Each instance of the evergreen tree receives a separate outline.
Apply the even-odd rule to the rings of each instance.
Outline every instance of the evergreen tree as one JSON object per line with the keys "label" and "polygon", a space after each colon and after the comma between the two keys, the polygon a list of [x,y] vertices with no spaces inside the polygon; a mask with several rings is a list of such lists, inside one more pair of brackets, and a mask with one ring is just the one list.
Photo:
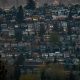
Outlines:
{"label": "evergreen tree", "polygon": [[17,59],[15,63],[17,65],[22,65],[23,64],[25,59],[23,55],[24,54],[20,54]]}
{"label": "evergreen tree", "polygon": [[73,72],[74,71],[70,71],[69,78],[69,80],[75,80],[75,76]]}
{"label": "evergreen tree", "polygon": [[15,37],[17,42],[20,42],[22,39],[22,30],[19,26],[18,28],[15,28]]}
{"label": "evergreen tree", "polygon": [[73,16],[72,11],[72,7],[70,7],[70,10],[68,15],[68,19],[71,20],[73,19],[72,14]]}
{"label": "evergreen tree", "polygon": [[1,60],[1,54],[0,57],[0,80],[6,80],[6,78],[7,70],[6,70],[4,62]]}
{"label": "evergreen tree", "polygon": [[54,63],[57,63],[57,58],[55,56],[54,61]]}
{"label": "evergreen tree", "polygon": [[15,66],[14,75],[15,80],[19,80],[20,78],[21,73],[20,70],[19,66]]}
{"label": "evergreen tree", "polygon": [[10,11],[12,15],[12,16],[16,16],[17,12],[17,10],[15,6],[13,6],[10,10],[12,11]]}
{"label": "evergreen tree", "polygon": [[3,12],[3,11],[0,7],[0,16]]}
{"label": "evergreen tree", "polygon": [[26,6],[24,7],[27,9],[35,10],[34,9],[36,8],[35,1],[33,0],[28,0],[28,2]]}
{"label": "evergreen tree", "polygon": [[21,5],[18,9],[17,15],[16,16],[16,20],[18,23],[22,23],[24,18],[24,14],[23,7]]}
{"label": "evergreen tree", "polygon": [[45,71],[44,69],[41,73],[41,80],[45,80]]}
{"label": "evergreen tree", "polygon": [[40,24],[40,36],[43,36],[45,33],[45,25],[44,24]]}
{"label": "evergreen tree", "polygon": [[59,45],[60,43],[60,39],[59,41],[60,38],[58,33],[57,32],[54,32],[50,33],[50,41],[52,44],[53,45]]}

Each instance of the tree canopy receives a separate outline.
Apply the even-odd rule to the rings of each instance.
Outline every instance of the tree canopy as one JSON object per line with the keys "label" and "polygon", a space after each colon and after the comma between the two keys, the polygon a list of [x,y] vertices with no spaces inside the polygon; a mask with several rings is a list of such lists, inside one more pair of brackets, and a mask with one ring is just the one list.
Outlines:
{"label": "tree canopy", "polygon": [[24,18],[24,14],[23,7],[21,5],[18,9],[17,15],[16,16],[16,20],[18,23],[22,23]]}
{"label": "tree canopy", "polygon": [[6,78],[7,70],[5,64],[4,65],[5,62],[1,60],[1,54],[0,56],[0,80],[5,80]]}
{"label": "tree canopy", "polygon": [[54,45],[55,45],[59,43],[59,34],[57,32],[54,32],[50,33],[50,42]]}
{"label": "tree canopy", "polygon": [[28,2],[26,6],[24,7],[27,9],[35,10],[34,9],[36,8],[35,1],[33,0],[28,0]]}

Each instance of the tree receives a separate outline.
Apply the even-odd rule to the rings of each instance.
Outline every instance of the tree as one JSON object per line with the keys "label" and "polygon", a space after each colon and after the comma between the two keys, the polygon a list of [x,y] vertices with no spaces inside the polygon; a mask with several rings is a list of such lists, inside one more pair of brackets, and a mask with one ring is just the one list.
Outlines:
{"label": "tree", "polygon": [[19,80],[21,75],[20,69],[19,66],[15,66],[14,72],[14,76],[15,80]]}
{"label": "tree", "polygon": [[21,27],[17,27],[19,28],[15,28],[15,37],[17,42],[20,42],[22,39],[22,31]]}
{"label": "tree", "polygon": [[28,2],[26,6],[24,7],[27,9],[35,10],[34,9],[36,8],[35,1],[33,0],[28,0]]}
{"label": "tree", "polygon": [[24,14],[23,7],[21,5],[18,9],[17,15],[16,16],[16,20],[19,24],[23,22],[24,18]]}
{"label": "tree", "polygon": [[17,65],[22,65],[23,64],[25,59],[23,55],[24,54],[20,54],[17,59],[15,63]]}
{"label": "tree", "polygon": [[40,36],[43,36],[45,33],[45,25],[44,24],[40,24],[40,31],[39,32]]}
{"label": "tree", "polygon": [[75,80],[75,76],[73,72],[74,71],[70,71],[69,78],[69,80]]}
{"label": "tree", "polygon": [[57,63],[57,59],[58,58],[54,57],[54,63]]}
{"label": "tree", "polygon": [[0,10],[0,16],[3,12],[2,8],[1,7]]}
{"label": "tree", "polygon": [[6,80],[7,69],[5,67],[4,61],[1,60],[1,54],[0,56],[0,80]]}
{"label": "tree", "polygon": [[72,7],[70,7],[70,10],[68,15],[68,19],[71,20],[73,19],[72,15],[73,17],[72,11]]}
{"label": "tree", "polygon": [[80,72],[80,59],[79,57],[79,61],[78,68]]}
{"label": "tree", "polygon": [[44,69],[41,73],[41,80],[45,80],[45,71]]}
{"label": "tree", "polygon": [[11,7],[10,11],[12,15],[12,16],[16,16],[17,12],[17,10],[15,6],[14,6],[12,7]]}
{"label": "tree", "polygon": [[57,32],[54,32],[50,33],[50,42],[54,45],[58,45],[59,43],[59,34]]}
{"label": "tree", "polygon": [[46,64],[46,65],[41,74],[41,80],[66,80],[67,76],[68,73],[64,70],[64,66],[59,64],[53,64],[49,63],[51,64]]}

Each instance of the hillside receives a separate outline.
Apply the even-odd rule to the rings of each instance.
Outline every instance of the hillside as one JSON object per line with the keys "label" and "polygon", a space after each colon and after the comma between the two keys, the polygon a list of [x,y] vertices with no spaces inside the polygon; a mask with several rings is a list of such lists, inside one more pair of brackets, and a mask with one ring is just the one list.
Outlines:
{"label": "hillside", "polygon": [[[0,7],[7,8],[17,4],[17,1],[17,0],[0,0]],[[66,1],[62,0],[59,0],[60,2],[65,4],[68,5],[66,4],[76,3],[80,3],[80,0],[64,0]],[[54,2],[54,0],[38,0],[40,3],[40,5],[42,5],[46,2],[49,3],[49,4]],[[18,5],[20,5],[23,4],[21,5],[26,4],[27,0],[18,0],[18,3],[19,1]],[[37,1],[37,0],[36,0],[36,1]]]}

